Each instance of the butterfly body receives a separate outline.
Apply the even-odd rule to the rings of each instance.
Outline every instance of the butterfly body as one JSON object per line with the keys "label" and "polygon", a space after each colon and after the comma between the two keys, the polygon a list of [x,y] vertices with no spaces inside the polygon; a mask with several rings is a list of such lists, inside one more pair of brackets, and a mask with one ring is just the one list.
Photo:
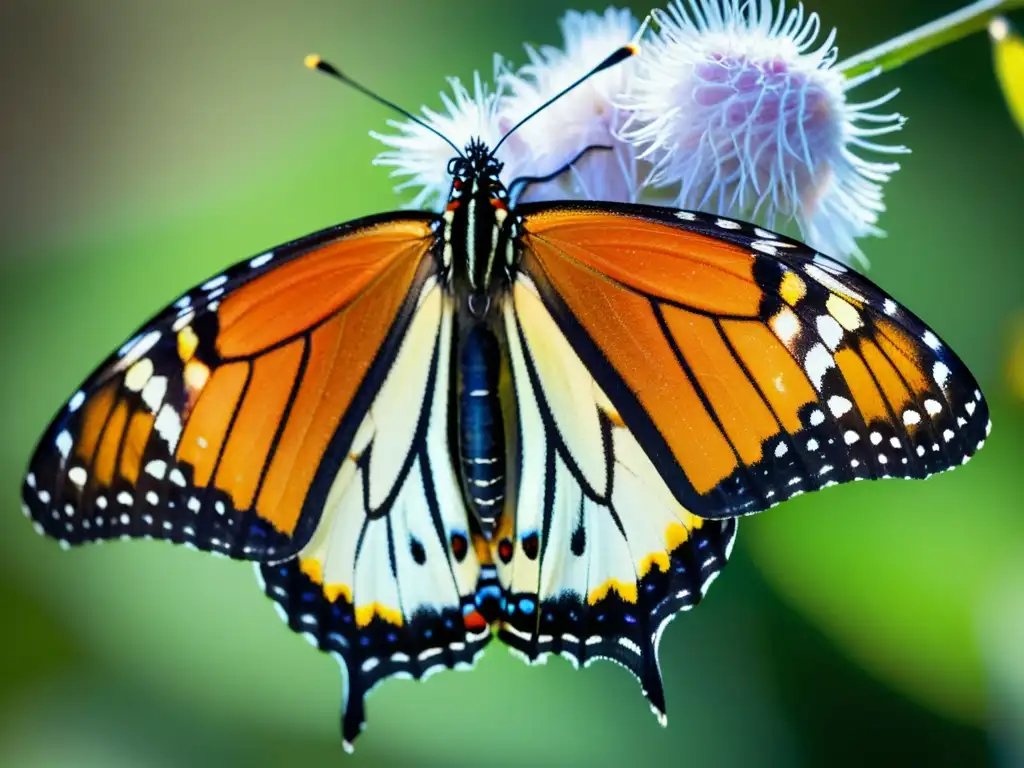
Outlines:
{"label": "butterfly body", "polygon": [[868,280],[799,243],[741,222],[669,208],[595,203],[511,204],[488,147],[474,141],[451,165],[453,189],[443,213],[399,212],[361,219],[308,236],[240,263],[185,294],[150,321],[86,380],[49,426],[34,454],[22,489],[26,513],[41,531],[71,545],[102,538],[161,538],[256,562],[261,581],[293,629],[340,659],[347,672],[343,734],[349,743],[363,727],[363,699],[381,680],[469,666],[494,635],[532,663],[556,652],[578,665],[610,658],[635,673],[659,719],[666,711],[656,650],[669,619],[698,603],[729,557],[739,516],[762,511],[795,495],[858,479],[925,476],[960,465],[981,447],[989,428],[987,407],[969,371],[931,329]]}

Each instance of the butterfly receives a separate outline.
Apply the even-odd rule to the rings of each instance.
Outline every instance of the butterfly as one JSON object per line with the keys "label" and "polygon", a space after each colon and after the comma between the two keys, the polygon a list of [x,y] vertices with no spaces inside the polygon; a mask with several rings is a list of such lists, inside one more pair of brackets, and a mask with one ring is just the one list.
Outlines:
{"label": "butterfly", "polygon": [[754,514],[802,493],[849,481],[890,477],[924,478],[959,465],[981,448],[990,428],[987,406],[969,370],[932,330],[868,279],[795,240],[731,219],[665,207],[597,202],[513,203],[492,148],[475,139],[453,157],[451,194],[442,213],[394,211],[319,231],[239,263],[183,295],[145,324],[92,374],[59,412],[37,447],[23,484],[24,509],[39,531],[69,546],[110,538],[159,538],[255,563],[264,588],[290,626],[346,667],[342,731],[347,748],[363,728],[365,697],[392,675],[422,678],[440,669],[470,667],[494,635],[531,663],[559,653],[578,666],[609,658],[634,673],[659,720],[666,719],[657,648],[668,621],[699,602],[730,556],[739,516]]}

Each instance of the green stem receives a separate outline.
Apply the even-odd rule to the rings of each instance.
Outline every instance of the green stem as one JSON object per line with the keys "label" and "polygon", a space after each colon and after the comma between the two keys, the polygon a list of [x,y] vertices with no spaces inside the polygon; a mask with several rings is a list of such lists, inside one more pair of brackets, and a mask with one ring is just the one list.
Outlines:
{"label": "green stem", "polygon": [[873,71],[880,73],[890,71],[921,55],[985,29],[992,18],[1009,11],[1024,8],[1024,0],[978,0],[970,5],[839,63],[837,68],[845,74],[849,80]]}

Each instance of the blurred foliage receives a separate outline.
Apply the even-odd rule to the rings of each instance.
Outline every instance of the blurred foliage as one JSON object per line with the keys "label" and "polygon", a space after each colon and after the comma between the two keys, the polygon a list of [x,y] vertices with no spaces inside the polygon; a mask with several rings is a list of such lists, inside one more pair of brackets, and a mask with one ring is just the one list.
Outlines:
{"label": "blurred foliage", "polygon": [[[155,543],[116,544],[66,553],[36,535],[17,510],[21,471],[46,421],[94,364],[160,305],[229,263],[328,224],[396,206],[387,176],[368,162],[378,148],[365,133],[387,119],[378,107],[302,69],[302,55],[318,50],[402,105],[436,104],[445,74],[489,73],[494,50],[516,58],[523,42],[554,43],[563,4],[532,0],[505,6],[475,2],[346,1],[138,4],[125,0],[5,4],[0,12],[0,96],[6,106],[0,134],[0,185],[0,323],[5,373],[0,382],[0,609],[0,765],[278,765],[342,763],[337,722],[341,686],[336,665],[285,628],[256,588],[250,567]],[[563,660],[529,669],[495,646],[471,674],[444,673],[420,685],[395,680],[375,692],[352,765],[623,764],[640,755],[675,763],[729,765],[975,765],[985,761],[991,681],[1013,681],[990,650],[1011,635],[1000,615],[1020,616],[1021,582],[1007,579],[1006,568],[1024,555],[1019,466],[1024,455],[1024,412],[1006,389],[1006,327],[1021,305],[1024,267],[1016,225],[1023,200],[1024,141],[1007,115],[982,36],[919,60],[856,93],[860,101],[901,86],[897,107],[911,119],[901,138],[915,150],[887,189],[886,239],[865,242],[875,280],[933,325],[976,373],[993,406],[991,442],[969,466],[929,481],[856,484],[806,496],[742,524],[734,561],[697,611],[678,618],[661,643],[670,725],[659,729],[630,677],[610,664],[575,673]],[[955,0],[864,0],[858,3],[813,2],[847,55],[957,7]],[[1004,718],[1021,717],[1013,695],[999,694]]]}
{"label": "blurred foliage", "polygon": [[1009,325],[1009,338],[1006,368],[1007,380],[1011,395],[1020,403],[1024,403],[1024,310],[1012,318]]}

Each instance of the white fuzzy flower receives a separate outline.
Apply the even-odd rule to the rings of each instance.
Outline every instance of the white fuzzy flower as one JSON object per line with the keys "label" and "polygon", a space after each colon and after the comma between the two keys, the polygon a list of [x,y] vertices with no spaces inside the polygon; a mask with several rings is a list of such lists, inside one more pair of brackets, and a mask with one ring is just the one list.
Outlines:
{"label": "white fuzzy flower", "polygon": [[[532,185],[522,199],[584,198],[588,199],[634,201],[638,193],[638,173],[634,146],[616,138],[625,118],[614,102],[625,92],[635,69],[631,60],[592,77],[528,121],[507,140],[522,159],[523,172],[533,176],[545,176],[565,167],[589,147],[607,147],[589,151],[552,183]],[[539,48],[525,47],[530,62],[513,74],[508,72],[501,78],[509,93],[501,105],[502,127],[506,129],[563,90],[634,37],[640,25],[629,10],[608,9],[602,14],[570,11],[560,20],[564,49],[548,46]]]}
{"label": "white fuzzy flower", "polygon": [[620,103],[632,113],[621,135],[642,150],[641,157],[655,164],[650,182],[674,187],[680,207],[756,219],[766,226],[775,228],[777,219],[796,219],[806,240],[815,247],[837,257],[862,256],[855,239],[880,232],[875,224],[884,208],[881,186],[899,166],[895,163],[863,159],[857,151],[891,154],[909,151],[902,147],[875,144],[871,138],[899,130],[905,122],[900,115],[873,112],[892,98],[896,91],[864,104],[849,104],[846,93],[875,74],[847,80],[836,68],[835,30],[816,46],[821,24],[816,13],[804,14],[802,4],[786,13],[783,0],[774,11],[772,0],[675,0],[667,10],[653,13],[659,30],[646,45],[637,71]]}
{"label": "white fuzzy flower", "polygon": [[[435,208],[443,204],[449,194],[452,178],[448,171],[449,160],[455,155],[453,148],[436,134],[411,121],[388,120],[388,125],[397,130],[397,134],[370,132],[372,136],[391,148],[377,155],[373,164],[393,167],[392,176],[402,179],[395,191],[415,188],[419,190],[409,205],[416,208],[428,207]],[[463,148],[474,138],[480,139],[493,148],[502,136],[499,115],[501,91],[490,88],[482,80],[479,73],[475,73],[472,94],[455,76],[447,79],[453,95],[442,92],[441,99],[446,112],[438,112],[426,107],[421,108],[424,122],[458,147]],[[504,182],[514,170],[511,164],[502,174]],[[500,152],[499,159],[507,159],[511,153]]]}

